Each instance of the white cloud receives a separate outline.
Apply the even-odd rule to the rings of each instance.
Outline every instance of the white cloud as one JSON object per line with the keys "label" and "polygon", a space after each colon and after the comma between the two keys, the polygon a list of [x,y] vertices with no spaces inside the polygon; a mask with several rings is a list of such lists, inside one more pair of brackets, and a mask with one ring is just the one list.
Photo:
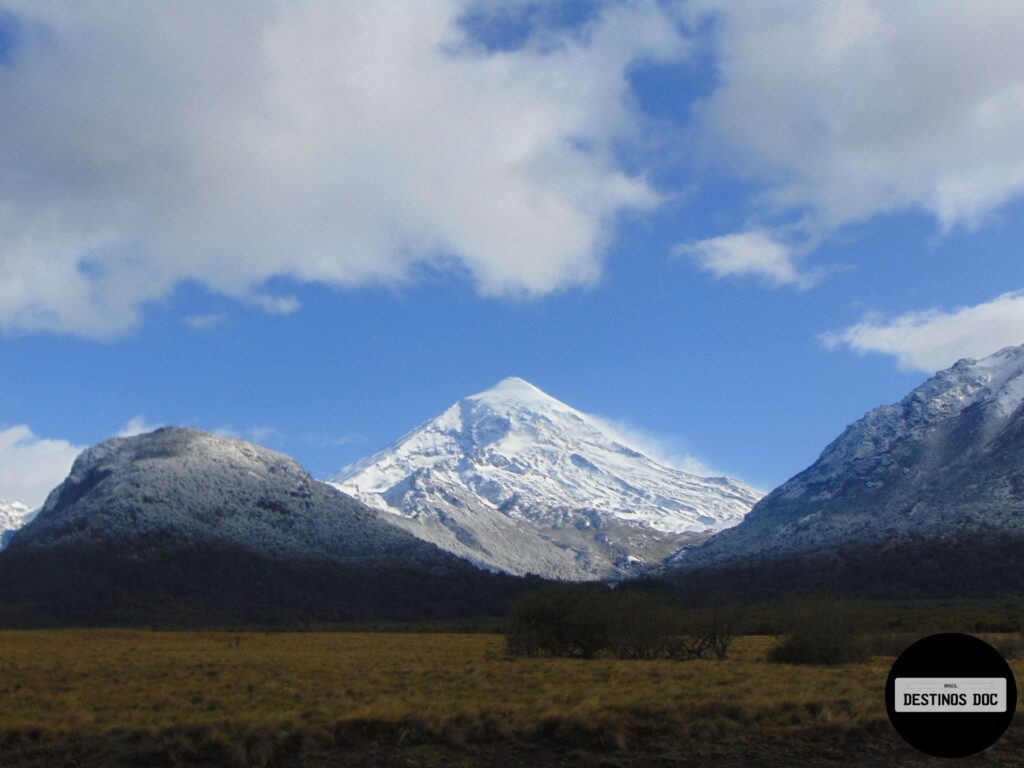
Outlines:
{"label": "white cloud", "polygon": [[185,316],[182,320],[184,324],[195,330],[207,330],[224,324],[227,320],[227,315],[220,313],[211,313],[209,314],[197,314]]}
{"label": "white cloud", "polygon": [[270,314],[285,316],[295,313],[301,308],[301,304],[297,298],[291,295],[283,296],[274,296],[262,293],[255,293],[245,297],[245,301],[257,307]]}
{"label": "white cloud", "polygon": [[643,178],[622,169],[612,147],[635,134],[639,123],[625,72],[636,60],[679,58],[687,48],[667,10],[654,1],[609,5],[586,30],[541,29],[516,50],[491,51],[468,37],[459,21],[470,1],[418,0],[401,3],[311,0],[149,3],[6,0],[20,30],[0,75],[0,329],[61,331],[103,337],[137,324],[141,308],[185,281],[285,314],[299,308],[295,297],[268,295],[265,282],[274,277],[339,286],[409,281],[423,268],[466,273],[483,295],[535,296],[596,280],[615,217],[624,210],[650,208],[659,198]]}
{"label": "white cloud", "polygon": [[841,330],[824,334],[819,338],[827,348],[846,347],[859,353],[875,352],[894,356],[900,368],[932,373],[966,357],[978,358],[986,356],[1004,347],[1024,343],[1024,291],[1003,294],[989,302],[950,311],[934,310],[907,313],[891,317],[870,314],[858,323]]}
{"label": "white cloud", "polygon": [[72,463],[82,448],[63,440],[39,438],[26,425],[17,425],[0,431],[0,499],[19,501],[33,508],[42,504],[47,494],[64,480],[70,470]]}
{"label": "white cloud", "polygon": [[812,239],[823,237],[845,225],[905,209],[931,213],[943,231],[956,226],[975,227],[1024,190],[1024,48],[1019,31],[1024,27],[1024,5],[1017,0],[891,2],[884,0],[697,0],[685,7],[695,17],[713,16],[717,21],[713,34],[720,84],[698,108],[695,131],[711,155],[759,188],[750,201],[755,221],[799,220]]}
{"label": "white cloud", "polygon": [[752,275],[760,277],[774,285],[793,285],[803,288],[810,287],[818,279],[816,274],[801,271],[798,266],[799,257],[794,248],[784,243],[771,233],[762,229],[755,229],[750,231],[714,237],[687,244],[677,245],[673,251],[676,256],[691,256],[701,268],[714,274],[717,278]]}
{"label": "white cloud", "polygon": [[162,424],[150,424],[141,414],[132,418],[117,431],[116,437],[130,437],[151,432],[163,426]]}

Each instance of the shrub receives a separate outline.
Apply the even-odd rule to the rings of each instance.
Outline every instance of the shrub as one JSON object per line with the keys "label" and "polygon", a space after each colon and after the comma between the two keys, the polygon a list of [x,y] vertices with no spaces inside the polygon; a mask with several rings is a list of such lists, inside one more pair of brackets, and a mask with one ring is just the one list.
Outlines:
{"label": "shrub", "polygon": [[769,661],[784,663],[825,665],[849,663],[867,658],[868,650],[860,635],[861,622],[858,609],[854,604],[843,601],[828,601],[811,598],[790,599],[784,608],[787,630],[783,640],[767,654]]}
{"label": "shrub", "polygon": [[569,586],[560,586],[524,595],[512,604],[509,616],[509,627],[506,639],[508,652],[514,655],[537,656],[562,656],[591,658],[609,645],[611,622],[606,603],[599,591],[582,589]]}
{"label": "shrub", "polygon": [[673,638],[669,646],[668,657],[679,659],[705,658],[713,656],[719,660],[726,658],[728,650],[739,631],[743,613],[739,605],[715,603],[711,609],[691,621],[681,634]]}
{"label": "shrub", "polygon": [[668,602],[643,592],[562,585],[526,595],[514,603],[510,611],[507,635],[507,650],[511,655],[591,658],[604,651],[621,659],[691,659],[712,656],[724,658],[735,633],[737,614],[736,608],[715,607],[705,619],[688,627],[684,626],[682,613]]}
{"label": "shrub", "polygon": [[681,632],[679,612],[666,603],[645,593],[633,592],[611,596],[609,606],[612,623],[609,634],[611,651],[620,659],[653,659],[667,656],[672,642]]}
{"label": "shrub", "polygon": [[738,633],[738,629],[742,619],[742,612],[738,604],[716,604],[712,608],[709,618],[701,625],[696,633],[698,637],[703,638],[708,649],[717,659],[722,660],[727,656],[728,650],[733,640]]}

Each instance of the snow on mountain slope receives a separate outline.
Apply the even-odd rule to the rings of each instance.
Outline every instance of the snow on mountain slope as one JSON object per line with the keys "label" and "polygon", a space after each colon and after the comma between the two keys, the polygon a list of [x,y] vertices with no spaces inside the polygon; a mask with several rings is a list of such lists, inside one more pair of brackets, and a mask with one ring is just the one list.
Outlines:
{"label": "snow on mountain slope", "polygon": [[31,515],[31,511],[29,507],[17,501],[0,500],[0,550],[4,547],[9,537],[26,523]]}
{"label": "snow on mountain slope", "polygon": [[487,391],[462,400],[386,448],[346,468],[329,479],[336,487],[369,505],[396,515],[405,529],[452,552],[498,570],[568,579],[611,578],[634,569],[637,563],[657,563],[683,544],[738,523],[759,497],[759,493],[728,477],[701,477],[661,465],[625,443],[599,419],[577,411],[521,379],[509,378]]}
{"label": "snow on mountain slope", "polygon": [[987,531],[995,535],[1024,533],[1024,348],[1009,347],[981,360],[965,359],[931,377],[897,403],[876,408],[848,428],[828,447],[814,464],[766,496],[739,526],[716,536],[701,547],[684,551],[678,561],[689,566],[734,562],[753,556],[785,555],[829,549],[840,545],[955,536]]}
{"label": "snow on mountain slope", "polygon": [[288,456],[245,441],[188,429],[166,427],[147,434],[107,440],[80,453],[65,481],[51,492],[36,518],[20,529],[0,555],[0,626],[142,624],[177,626],[242,624],[247,625],[462,617],[501,614],[507,599],[528,585],[483,570],[410,534],[394,523],[394,519],[316,480]]}
{"label": "snow on mountain slope", "polygon": [[212,542],[240,547],[278,557],[351,561],[410,557],[442,562],[453,558],[403,532],[388,518],[312,478],[292,458],[245,441],[190,429],[166,427],[144,435],[107,440],[80,453],[66,481],[51,492],[37,517],[16,537],[16,546],[48,547],[164,536],[175,542]]}

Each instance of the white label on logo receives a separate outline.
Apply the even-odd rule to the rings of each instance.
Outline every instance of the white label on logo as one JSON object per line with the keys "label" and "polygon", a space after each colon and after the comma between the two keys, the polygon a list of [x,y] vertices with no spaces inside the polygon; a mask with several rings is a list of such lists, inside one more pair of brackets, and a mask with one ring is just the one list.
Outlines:
{"label": "white label on logo", "polygon": [[1006,712],[1006,678],[897,678],[895,682],[895,711],[903,712]]}

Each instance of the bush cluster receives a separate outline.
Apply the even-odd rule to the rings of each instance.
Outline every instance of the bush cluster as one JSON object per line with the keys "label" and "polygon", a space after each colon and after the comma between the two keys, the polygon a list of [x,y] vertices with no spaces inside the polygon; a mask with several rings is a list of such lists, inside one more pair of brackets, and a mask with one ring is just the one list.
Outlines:
{"label": "bush cluster", "polygon": [[860,610],[856,604],[846,601],[829,601],[813,598],[792,598],[784,607],[786,632],[781,642],[768,653],[769,661],[784,663],[834,665],[864,660],[869,654],[869,647],[861,633],[863,624]]}
{"label": "bush cluster", "polygon": [[516,601],[510,609],[507,636],[507,649],[511,655],[566,657],[589,659],[599,655],[609,655],[622,659],[689,659],[710,657],[725,658],[735,633],[735,609],[714,609],[706,620],[697,624],[687,623],[682,612],[666,601],[641,592],[625,592],[564,586],[528,593]]}

